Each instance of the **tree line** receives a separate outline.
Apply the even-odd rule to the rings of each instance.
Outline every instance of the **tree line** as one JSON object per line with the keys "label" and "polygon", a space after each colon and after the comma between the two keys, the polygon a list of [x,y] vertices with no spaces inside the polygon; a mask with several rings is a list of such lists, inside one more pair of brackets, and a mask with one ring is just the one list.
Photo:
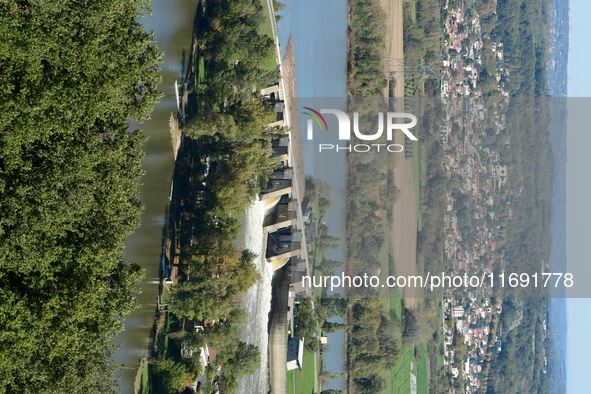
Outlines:
{"label": "tree line", "polygon": [[143,139],[141,132],[128,130],[127,119],[146,120],[160,96],[158,92],[160,52],[154,44],[152,35],[145,32],[139,21],[149,10],[143,0],[49,2],[33,0],[4,2],[0,6],[0,201],[0,337],[0,392],[46,392],[65,393],[116,392],[111,340],[123,327],[122,320],[135,306],[134,295],[142,275],[140,266],[123,262],[125,239],[138,226],[141,209],[139,194]]}
{"label": "tree line", "polygon": [[383,56],[385,37],[385,15],[377,0],[355,0],[350,2],[351,6],[350,13],[348,71],[349,76],[348,89],[350,96],[359,97],[382,97],[382,90],[388,85],[385,77]]}

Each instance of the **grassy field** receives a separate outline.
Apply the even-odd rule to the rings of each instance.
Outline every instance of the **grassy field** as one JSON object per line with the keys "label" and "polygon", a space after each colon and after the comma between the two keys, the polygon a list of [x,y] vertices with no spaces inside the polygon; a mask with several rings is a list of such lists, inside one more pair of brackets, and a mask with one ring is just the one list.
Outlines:
{"label": "grassy field", "polygon": [[315,354],[305,348],[303,359],[303,370],[295,369],[297,370],[288,371],[287,376],[287,394],[310,394],[314,393],[314,383],[316,378],[314,368],[314,362]]}
{"label": "grassy field", "polygon": [[428,385],[429,381],[428,372],[428,359],[426,345],[422,343],[419,348],[420,361],[417,365],[414,355],[414,347],[410,346],[405,346],[402,350],[401,356],[399,361],[393,369],[391,373],[391,393],[410,393],[410,374],[414,373],[417,379],[417,394],[428,394]]}
{"label": "grassy field", "polygon": [[295,371],[293,370],[287,372],[287,393],[290,394],[294,394],[295,392],[295,382],[294,375]]}
{"label": "grassy field", "polygon": [[413,178],[416,205],[417,221],[417,230],[420,231],[422,230],[422,219],[420,205],[420,174],[419,147],[418,141],[413,141],[413,150],[414,154],[412,158]]}
{"label": "grassy field", "polygon": [[[260,0],[263,10],[264,19],[264,23],[260,25],[258,30],[259,34],[267,35],[272,38],[274,38],[273,29],[271,22],[271,18],[275,16],[270,16],[267,0]],[[274,56],[273,59],[263,68],[272,71],[277,68],[277,62]]]}
{"label": "grassy field", "polygon": [[203,58],[199,58],[198,67],[199,67],[198,72],[198,82],[203,82],[205,78],[205,67],[204,60]]}
{"label": "grassy field", "polygon": [[428,370],[428,359],[426,345],[421,343],[420,350],[420,363],[418,364],[416,373],[417,379],[417,394],[428,394],[428,385],[429,381]]}
{"label": "grassy field", "polygon": [[410,379],[411,367],[410,362],[415,363],[414,348],[406,346],[402,350],[400,358],[398,362],[391,372],[391,393],[410,393]]}
{"label": "grassy field", "polygon": [[402,315],[402,299],[399,297],[393,297],[389,299],[390,303],[390,309],[398,319],[400,319]]}
{"label": "grassy field", "polygon": [[410,346],[406,346],[402,349],[402,353],[398,362],[392,371],[391,376],[391,393],[410,393],[410,377],[411,371],[417,378],[417,394],[429,394],[429,377],[427,369],[429,363],[429,359],[427,356],[427,347],[425,344],[421,344],[419,353],[421,360],[418,365],[415,360],[414,351],[414,347]]}
{"label": "grassy field", "polygon": [[152,393],[151,386],[149,368],[149,363],[147,362],[143,362],[141,368],[141,380],[139,393],[142,394],[150,394]]}

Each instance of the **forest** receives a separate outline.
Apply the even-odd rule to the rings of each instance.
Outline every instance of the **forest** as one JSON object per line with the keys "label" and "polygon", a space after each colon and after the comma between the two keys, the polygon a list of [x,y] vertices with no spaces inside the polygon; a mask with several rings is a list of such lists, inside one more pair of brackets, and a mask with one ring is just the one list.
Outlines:
{"label": "forest", "polygon": [[52,2],[32,0],[0,3],[0,297],[0,391],[24,393],[42,392],[63,393],[116,392],[111,340],[122,327],[123,318],[135,307],[134,295],[142,273],[140,266],[123,262],[125,239],[138,226],[141,207],[139,196],[143,138],[141,132],[128,129],[127,119],[146,120],[160,97],[158,92],[160,52],[154,44],[152,35],[145,32],[140,24],[140,17],[150,11],[142,0]]}
{"label": "forest", "polygon": [[503,0],[497,3],[496,23],[491,35],[495,40],[503,42],[507,53],[505,61],[510,71],[509,88],[513,96],[524,97],[546,97],[548,86],[546,71],[549,51],[550,31],[550,1],[524,0]]}
{"label": "forest", "polygon": [[349,95],[355,97],[381,97],[383,88],[387,87],[387,81],[384,75],[383,53],[384,43],[385,15],[377,0],[351,0],[349,35],[350,39],[348,61],[348,87]]}

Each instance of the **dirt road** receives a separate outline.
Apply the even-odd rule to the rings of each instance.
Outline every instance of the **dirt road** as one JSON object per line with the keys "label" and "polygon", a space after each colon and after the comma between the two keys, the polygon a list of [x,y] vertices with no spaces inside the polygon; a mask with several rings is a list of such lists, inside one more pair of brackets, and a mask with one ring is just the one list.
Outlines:
{"label": "dirt road", "polygon": [[[391,226],[390,236],[393,244],[397,275],[417,275],[416,245],[417,233],[417,218],[413,177],[412,160],[401,155],[396,155],[394,171],[395,185],[400,191],[400,195],[393,208],[393,222]],[[403,0],[381,0],[381,5],[386,14],[385,58],[404,59],[403,45]],[[395,108],[397,112],[404,112],[404,82],[403,75],[395,74],[398,83],[392,81],[395,100]],[[405,305],[409,308],[416,308],[417,289],[401,289],[401,295],[405,301]],[[401,131],[395,134],[395,143],[405,145],[405,136]],[[384,97],[388,97],[388,87],[384,92]]]}

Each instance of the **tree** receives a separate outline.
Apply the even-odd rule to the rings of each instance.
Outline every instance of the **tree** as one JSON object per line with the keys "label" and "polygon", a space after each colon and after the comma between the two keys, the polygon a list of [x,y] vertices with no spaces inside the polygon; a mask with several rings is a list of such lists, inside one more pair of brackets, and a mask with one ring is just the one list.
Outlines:
{"label": "tree", "polygon": [[339,268],[343,267],[343,263],[339,261],[327,259],[325,259],[320,263],[319,268],[325,275],[332,275]]}
{"label": "tree", "polygon": [[173,394],[179,393],[192,384],[195,378],[195,377],[192,373],[188,371],[184,365],[171,359],[162,359],[152,362],[155,381],[155,387],[158,393]]}
{"label": "tree", "polygon": [[[319,233],[318,237],[316,241],[316,245],[318,249],[324,251],[330,249],[336,249],[339,247],[340,243],[340,238],[333,236],[331,236],[325,233]],[[325,225],[321,225],[320,227],[324,226]]]}
{"label": "tree", "polygon": [[322,330],[327,333],[332,333],[344,330],[346,329],[346,325],[341,323],[337,323],[325,321],[322,327]]}
{"label": "tree", "polygon": [[377,375],[372,375],[371,377],[365,378],[356,379],[354,382],[357,387],[359,393],[367,393],[367,394],[379,392],[382,390],[385,384],[385,380]]}
{"label": "tree", "polygon": [[130,0],[113,2],[32,0],[25,2],[4,2],[0,7],[0,131],[0,251],[0,314],[4,323],[0,329],[0,371],[0,392],[43,392],[49,389],[60,393],[115,392],[112,337],[123,328],[122,320],[135,306],[134,295],[143,272],[138,265],[123,263],[125,239],[138,227],[141,210],[139,194],[143,138],[139,131],[128,131],[128,119],[142,121],[149,118],[153,105],[161,97],[158,92],[160,52],[153,43],[153,36],[143,30],[138,18],[149,11],[144,1]]}
{"label": "tree", "polygon": [[344,373],[333,372],[323,371],[319,376],[319,377],[322,381],[326,383],[327,381],[334,380],[341,378],[344,376]]}
{"label": "tree", "polygon": [[343,298],[339,296],[333,296],[331,297],[326,297],[320,298],[319,303],[320,308],[316,308],[322,313],[323,318],[327,319],[334,316],[339,316],[343,317],[347,313],[348,303],[347,299]]}
{"label": "tree", "polygon": [[260,351],[256,346],[240,341],[225,344],[218,354],[217,361],[224,366],[221,373],[221,381],[227,390],[235,390],[237,386],[237,380],[244,375],[250,375],[256,372],[260,367]]}

